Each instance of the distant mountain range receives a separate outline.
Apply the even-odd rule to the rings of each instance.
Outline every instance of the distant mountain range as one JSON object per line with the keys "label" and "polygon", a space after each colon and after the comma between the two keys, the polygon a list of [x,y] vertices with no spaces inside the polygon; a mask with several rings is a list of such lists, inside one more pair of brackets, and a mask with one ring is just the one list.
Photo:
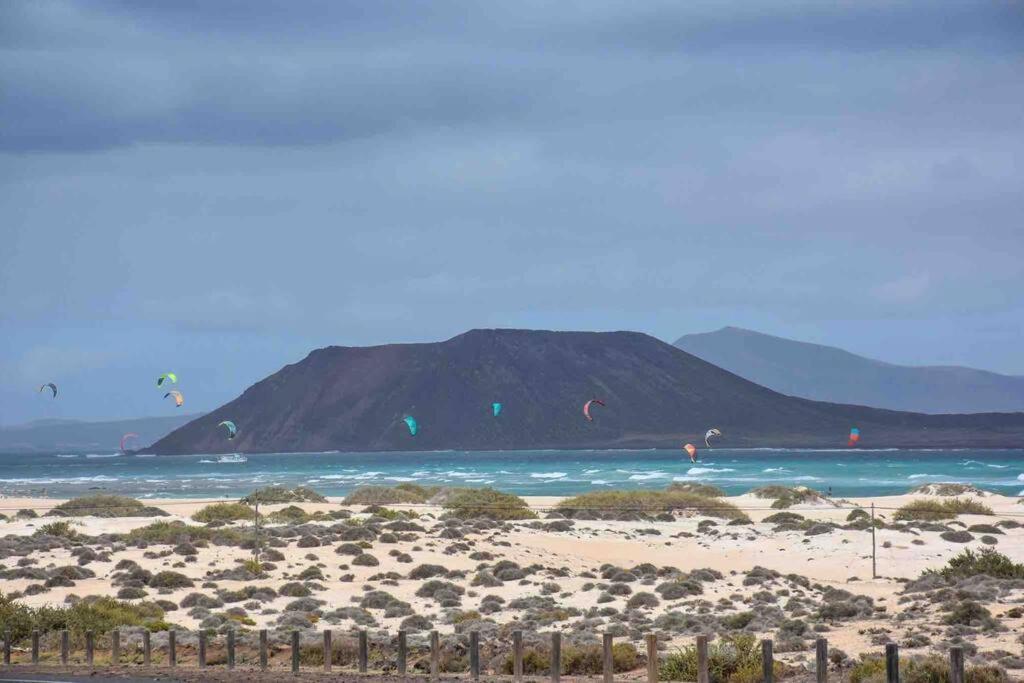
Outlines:
{"label": "distant mountain range", "polygon": [[135,448],[151,444],[175,429],[197,418],[197,413],[164,417],[151,417],[98,422],[56,419],[40,420],[21,425],[0,428],[0,452],[18,452],[23,453],[68,451],[109,453],[118,450],[121,436],[132,431],[140,436],[132,442]]}
{"label": "distant mountain range", "polygon": [[968,413],[1024,411],[1024,377],[1011,376],[963,367],[949,366],[900,366],[862,357],[838,348],[791,340],[734,327],[726,327],[713,332],[685,335],[675,342],[676,347],[756,383],[785,394],[818,400],[928,413]]}
{"label": "distant mountain range", "polygon": [[[758,385],[648,335],[632,332],[595,333],[516,330],[473,330],[443,342],[365,347],[331,347],[320,349],[251,386],[238,398],[168,434],[148,450],[160,454],[248,452],[290,452],[463,449],[472,450],[568,448],[678,448],[687,441],[703,445],[703,432],[714,426],[724,431],[723,446],[844,447],[851,426],[860,427],[862,447],[917,446],[1010,446],[1024,444],[1024,413],[1004,415],[932,416],[821,402],[787,396]],[[584,419],[582,405],[590,398],[601,398],[607,406],[593,406],[594,421]],[[221,420],[231,420],[238,426],[238,438],[228,441]],[[412,437],[402,418],[412,414],[421,427]],[[493,416],[491,405],[496,401],[504,404],[499,416]]]}

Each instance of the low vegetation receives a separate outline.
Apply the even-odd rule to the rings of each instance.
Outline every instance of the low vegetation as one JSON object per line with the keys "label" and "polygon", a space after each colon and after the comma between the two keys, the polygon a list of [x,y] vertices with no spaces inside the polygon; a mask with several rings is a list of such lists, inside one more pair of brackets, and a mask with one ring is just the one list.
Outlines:
{"label": "low vegetation", "polygon": [[165,630],[170,626],[163,620],[164,610],[155,604],[147,602],[125,602],[109,597],[89,596],[69,606],[46,606],[33,608],[0,593],[0,622],[15,642],[28,638],[34,629],[44,633],[67,629],[77,638],[81,638],[85,632],[104,633],[121,626],[140,626],[152,631]]}
{"label": "low vegetation", "polygon": [[271,486],[259,489],[238,501],[244,504],[252,505],[258,502],[262,504],[311,502],[318,503],[324,503],[328,500],[322,495],[310,488],[301,486],[291,489],[280,486]]}
{"label": "low vegetation", "polygon": [[188,525],[183,522],[176,521],[157,521],[145,526],[131,530],[125,537],[128,541],[143,542],[150,544],[163,544],[176,545],[183,542],[208,541],[223,545],[240,545],[245,538],[252,539],[251,533],[245,530],[234,528],[213,528],[204,526]]}
{"label": "low vegetation", "polygon": [[422,504],[426,503],[441,490],[440,487],[426,487],[414,484],[403,483],[396,486],[365,486],[357,488],[344,499],[343,503],[347,505],[373,505],[396,504]]}
{"label": "low vegetation", "polygon": [[33,533],[33,537],[48,536],[64,538],[71,540],[78,538],[79,534],[74,528],[72,522],[64,520],[60,521],[56,521],[45,524],[37,528]]}
{"label": "low vegetation", "polygon": [[[570,676],[599,675],[603,672],[603,648],[598,644],[577,646],[565,644],[561,650],[561,674]],[[630,643],[621,642],[613,644],[612,651],[613,672],[618,673],[630,672],[638,667],[640,660],[636,647]],[[528,675],[542,675],[550,672],[550,652],[534,648],[526,648],[523,653],[523,674]],[[513,660],[510,652],[501,663],[500,672],[507,675],[513,673]]]}
{"label": "low vegetation", "polygon": [[593,491],[563,500],[557,506],[557,510],[568,517],[581,516],[581,513],[655,513],[681,511],[690,512],[726,519],[747,519],[746,515],[734,505],[722,499],[687,492],[667,490],[661,491],[627,490],[629,491]]}
{"label": "low vegetation", "polygon": [[199,510],[191,516],[193,520],[202,523],[219,522],[250,521],[254,520],[254,509],[246,504],[234,502],[223,502],[209,505]]}
{"label": "low vegetation", "polygon": [[689,493],[709,497],[724,497],[726,494],[724,490],[716,486],[704,483],[690,482],[674,482],[667,487],[666,491],[671,492]]}
{"label": "low vegetation", "polygon": [[106,518],[145,517],[155,517],[168,516],[167,512],[158,508],[146,506],[141,502],[133,498],[123,496],[99,494],[80,497],[62,503],[48,512],[47,516],[69,517],[78,516],[88,516]]}
{"label": "low vegetation", "polygon": [[927,500],[921,499],[912,501],[901,507],[894,513],[894,519],[898,521],[936,521],[955,518],[961,514],[993,515],[991,508],[974,499],[953,498],[944,500]]}
{"label": "low vegetation", "polygon": [[1016,563],[1006,556],[991,548],[984,548],[977,552],[967,549],[948,561],[946,566],[938,570],[926,570],[924,575],[938,575],[950,581],[955,581],[981,575],[987,576],[998,579],[1024,579],[1024,564]]}
{"label": "low vegetation", "polygon": [[[762,679],[763,662],[760,645],[755,635],[751,634],[725,635],[708,647],[708,659],[710,680],[716,683],[753,683]],[[687,646],[669,654],[663,659],[659,671],[659,680],[686,681],[697,681],[697,651],[695,646]],[[785,672],[781,662],[774,662],[775,678],[781,678]]]}
{"label": "low vegetation", "polygon": [[759,498],[773,500],[772,509],[785,509],[797,504],[812,503],[825,500],[821,493],[808,487],[790,487],[778,485],[771,485],[753,489],[750,493]]}
{"label": "low vegetation", "polygon": [[443,504],[447,516],[462,519],[485,518],[500,520],[518,520],[535,518],[536,514],[530,510],[526,502],[518,496],[497,491],[489,487],[483,488],[454,488]]}
{"label": "low vegetation", "polygon": [[[901,657],[899,664],[899,680],[903,683],[950,683],[949,662],[939,654],[920,657]],[[849,683],[872,683],[886,680],[886,662],[883,656],[863,656],[851,669],[849,675]],[[1006,673],[998,667],[992,666],[976,665],[966,667],[965,677],[966,683],[1001,683],[1008,680]]]}

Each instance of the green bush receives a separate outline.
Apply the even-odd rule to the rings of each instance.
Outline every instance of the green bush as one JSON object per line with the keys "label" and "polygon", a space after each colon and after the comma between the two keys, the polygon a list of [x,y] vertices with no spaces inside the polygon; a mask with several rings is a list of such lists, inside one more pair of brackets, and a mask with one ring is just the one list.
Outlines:
{"label": "green bush", "polygon": [[704,483],[688,482],[674,482],[667,487],[665,491],[672,492],[689,493],[707,497],[723,497],[726,495],[724,490],[716,486]]}
{"label": "green bush", "polygon": [[361,486],[350,493],[343,499],[343,504],[352,505],[414,504],[421,504],[426,503],[428,499],[436,490],[431,491],[423,487],[418,487],[414,489],[404,488],[400,486]]}
{"label": "green bush", "polygon": [[153,588],[168,588],[173,589],[177,588],[190,587],[194,585],[193,581],[183,574],[172,571],[167,570],[156,573],[147,584]]}
{"label": "green bush", "polygon": [[726,519],[747,519],[746,515],[734,505],[724,500],[680,491],[612,490],[614,491],[593,491],[562,500],[556,508],[568,517],[575,516],[578,512],[591,510],[613,512],[635,512],[654,513],[678,510],[691,511],[708,516]]}
{"label": "green bush", "polygon": [[498,520],[515,520],[536,518],[536,514],[531,510],[523,499],[513,494],[499,492],[489,487],[483,488],[456,488],[443,504],[448,516],[462,519],[479,518],[486,518]]}
{"label": "green bush", "polygon": [[141,517],[155,517],[168,516],[167,512],[158,508],[145,506],[138,500],[128,497],[104,494],[97,494],[80,497],[65,502],[55,507],[47,513],[47,516],[88,516],[106,518]]}
{"label": "green bush", "polygon": [[63,520],[61,521],[56,521],[45,524],[36,529],[33,533],[33,537],[46,536],[58,537],[71,540],[77,538],[79,535],[70,521]]}
{"label": "green bush", "polygon": [[[763,662],[760,645],[755,636],[751,634],[725,635],[719,640],[710,644],[708,650],[708,660],[710,679],[712,683],[753,683],[760,680],[763,674]],[[697,680],[697,652],[695,646],[687,646],[672,653],[664,658],[659,670],[659,679],[664,680],[674,680],[693,681]],[[781,678],[785,672],[782,664],[776,661],[774,665],[775,678]]]}
{"label": "green bush", "polygon": [[977,552],[970,549],[966,549],[958,555],[949,560],[946,567],[939,570],[926,570],[923,574],[938,574],[949,580],[954,581],[978,575],[985,575],[1000,579],[1024,579],[1024,564],[1016,563],[1006,556],[991,548],[984,548]]}
{"label": "green bush", "polygon": [[[603,673],[603,647],[597,644],[581,646],[563,646],[562,651],[562,673],[568,675],[597,675]],[[614,643],[612,647],[613,670],[616,674],[636,670],[639,660],[639,656],[635,647],[630,643]]]}
{"label": "green bush", "polygon": [[85,632],[104,633],[121,626],[143,626],[150,630],[161,630],[167,626],[163,621],[164,611],[158,605],[148,602],[125,602],[109,597],[89,596],[67,607],[47,606],[33,609],[0,593],[0,622],[11,634],[15,642],[26,639],[34,629],[44,633],[67,629],[80,639]]}
{"label": "green bush", "polygon": [[150,544],[166,544],[175,545],[187,541],[211,541],[218,544],[227,545],[238,545],[245,539],[252,539],[252,531],[233,528],[213,528],[202,526],[188,525],[183,522],[176,521],[158,521],[148,525],[131,530],[125,537],[131,541],[143,541]]}
{"label": "green bush", "polygon": [[751,493],[758,498],[767,499],[775,499],[771,506],[775,509],[785,509],[793,505],[816,501],[825,499],[819,492],[807,487],[790,487],[778,485],[770,485],[753,489]]}
{"label": "green bush", "polygon": [[250,521],[254,520],[254,509],[242,503],[232,502],[224,502],[209,505],[199,510],[192,515],[192,520],[202,523],[219,522]]}
{"label": "green bush", "polygon": [[927,500],[921,499],[912,501],[899,508],[893,518],[898,521],[936,521],[955,518],[961,514],[993,515],[991,508],[973,499],[964,499],[955,498],[942,500]]}
{"label": "green bush", "polygon": [[293,489],[280,486],[271,486],[259,489],[240,500],[241,503],[252,505],[258,502],[262,504],[287,503],[310,502],[323,503],[328,501],[324,496],[309,488],[300,486]]}
{"label": "green bush", "polygon": [[[899,676],[902,683],[950,683],[949,663],[944,657],[937,655],[928,655],[921,657],[904,657],[900,659]],[[862,655],[861,659],[850,669],[849,678],[850,683],[881,683],[886,680],[886,663],[883,657],[871,655]],[[965,671],[965,683],[1002,683],[1008,680],[1006,673],[997,666],[968,666]]]}

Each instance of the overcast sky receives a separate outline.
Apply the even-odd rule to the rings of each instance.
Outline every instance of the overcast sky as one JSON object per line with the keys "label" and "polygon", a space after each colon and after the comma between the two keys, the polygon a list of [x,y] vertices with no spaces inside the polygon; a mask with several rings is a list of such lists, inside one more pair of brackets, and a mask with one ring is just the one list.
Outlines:
{"label": "overcast sky", "polygon": [[[665,340],[730,324],[827,344],[901,364],[956,363],[1024,375],[1024,4],[1017,2],[604,2],[600,0],[489,3],[364,1],[64,2],[10,0],[0,10],[0,425],[48,417],[105,418],[174,413],[153,382],[158,373],[177,370],[189,411],[211,409],[316,346],[438,340],[481,326],[645,331]],[[62,386],[56,402],[34,392],[47,380]]]}

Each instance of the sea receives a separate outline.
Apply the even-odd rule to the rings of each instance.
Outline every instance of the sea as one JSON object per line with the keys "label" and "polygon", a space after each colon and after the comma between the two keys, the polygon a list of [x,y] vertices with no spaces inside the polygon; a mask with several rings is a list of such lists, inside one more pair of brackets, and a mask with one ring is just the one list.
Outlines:
{"label": "sea", "polygon": [[0,454],[0,496],[23,496],[66,497],[103,492],[143,498],[237,498],[265,485],[309,486],[326,495],[343,495],[363,485],[394,485],[405,482],[450,486],[487,486],[525,496],[560,496],[607,489],[659,489],[675,482],[703,482],[718,486],[732,496],[766,484],[805,485],[836,496],[865,497],[899,494],[929,482],[961,482],[1010,496],[1024,495],[1024,449],[1003,450],[737,449],[703,449],[696,465],[677,450],[527,450],[523,451],[345,452],[151,456],[111,453]]}

